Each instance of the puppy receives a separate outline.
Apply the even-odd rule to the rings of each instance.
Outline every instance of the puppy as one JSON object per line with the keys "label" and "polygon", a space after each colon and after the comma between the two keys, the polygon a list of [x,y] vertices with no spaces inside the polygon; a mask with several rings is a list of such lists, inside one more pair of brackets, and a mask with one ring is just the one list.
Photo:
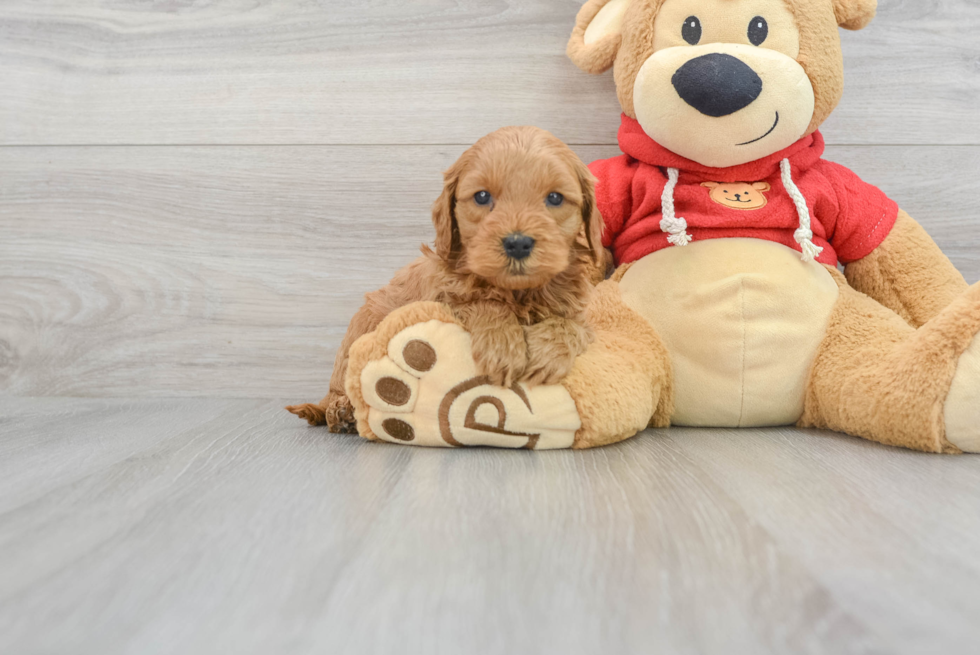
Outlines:
{"label": "puppy", "polygon": [[601,245],[602,221],[596,209],[593,177],[585,165],[566,145],[546,131],[532,127],[506,127],[479,140],[444,174],[445,188],[433,207],[432,218],[436,231],[434,250],[422,245],[422,256],[400,270],[386,287],[366,295],[366,303],[354,316],[337,354],[328,395],[318,404],[293,405],[286,409],[314,425],[327,424],[333,432],[355,432],[354,410],[344,392],[349,347],[358,337],[373,330],[393,310],[416,301],[429,300],[447,303],[472,336],[473,353],[478,369],[496,385],[509,386],[518,380],[532,384],[553,384],[564,378],[593,337],[583,318],[591,286],[602,279],[611,259]]}

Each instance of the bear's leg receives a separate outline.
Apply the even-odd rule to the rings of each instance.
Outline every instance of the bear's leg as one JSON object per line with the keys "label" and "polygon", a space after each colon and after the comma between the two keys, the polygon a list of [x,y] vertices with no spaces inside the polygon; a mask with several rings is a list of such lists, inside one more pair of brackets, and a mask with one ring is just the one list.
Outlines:
{"label": "bear's leg", "polygon": [[931,320],[916,330],[887,308],[848,286],[842,275],[832,271],[842,291],[828,325],[827,334],[816,355],[808,381],[804,413],[798,425],[831,429],[887,444],[930,452],[980,451],[980,339],[980,285],[974,285]]}
{"label": "bear's leg", "polygon": [[663,345],[649,324],[621,302],[617,283],[607,282],[597,287],[589,310],[596,339],[577,360],[569,376],[559,385],[530,386],[519,383],[507,388],[492,385],[478,375],[472,357],[470,338],[447,306],[435,303],[415,303],[391,313],[374,332],[363,336],[351,348],[346,390],[355,408],[358,430],[362,436],[397,443],[431,446],[485,445],[516,448],[588,448],[622,440],[651,425],[666,426],[672,411],[669,359]]}

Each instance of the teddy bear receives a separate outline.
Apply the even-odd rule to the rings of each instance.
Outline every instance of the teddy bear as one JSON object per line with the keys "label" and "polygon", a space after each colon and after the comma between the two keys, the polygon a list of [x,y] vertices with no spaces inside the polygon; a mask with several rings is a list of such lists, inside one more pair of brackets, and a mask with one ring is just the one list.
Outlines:
{"label": "teddy bear", "polygon": [[[369,439],[428,446],[484,445],[517,448],[587,448],[619,442],[649,427],[686,426],[740,427],[793,425],[833,430],[885,444],[934,453],[980,452],[980,285],[969,285],[921,226],[882,192],[846,168],[823,159],[824,142],[819,129],[842,97],[843,65],[838,28],[861,29],[875,17],[876,0],[588,0],[580,10],[566,52],[576,66],[594,75],[612,68],[621,109],[620,156],[594,162],[597,207],[605,223],[603,245],[615,255],[616,272],[594,288],[588,311],[596,338],[559,385],[503,388],[481,383],[473,364],[470,337],[443,305],[422,302],[398,310],[352,346],[345,388],[354,405],[359,433]],[[397,408],[383,403],[372,390],[382,376],[403,376],[413,398]],[[404,353],[421,341],[435,354],[422,371]],[[393,435],[383,429],[391,416],[414,429]]]}

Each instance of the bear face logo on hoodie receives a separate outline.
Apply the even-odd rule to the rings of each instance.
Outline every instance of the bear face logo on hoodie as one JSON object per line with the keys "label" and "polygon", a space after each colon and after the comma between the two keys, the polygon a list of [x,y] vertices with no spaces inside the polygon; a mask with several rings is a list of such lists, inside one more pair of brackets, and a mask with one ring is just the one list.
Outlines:
{"label": "bear face logo on hoodie", "polygon": [[737,182],[733,183],[711,182],[704,182],[700,185],[711,190],[709,196],[714,202],[733,209],[744,210],[760,209],[766,206],[768,201],[765,195],[771,188],[769,182],[761,182],[749,183]]}

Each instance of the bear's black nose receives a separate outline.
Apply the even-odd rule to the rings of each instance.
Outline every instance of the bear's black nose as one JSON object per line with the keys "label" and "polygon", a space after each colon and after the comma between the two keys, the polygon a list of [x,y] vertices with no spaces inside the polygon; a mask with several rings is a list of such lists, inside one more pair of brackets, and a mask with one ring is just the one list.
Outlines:
{"label": "bear's black nose", "polygon": [[761,78],[745,63],[733,56],[720,53],[710,53],[688,61],[676,71],[671,82],[681,98],[701,113],[713,117],[720,117],[732,114],[751,104],[761,93],[763,84]]}
{"label": "bear's black nose", "polygon": [[535,239],[520,233],[512,233],[502,239],[503,248],[508,257],[517,260],[522,260],[528,257],[531,253],[535,244]]}

